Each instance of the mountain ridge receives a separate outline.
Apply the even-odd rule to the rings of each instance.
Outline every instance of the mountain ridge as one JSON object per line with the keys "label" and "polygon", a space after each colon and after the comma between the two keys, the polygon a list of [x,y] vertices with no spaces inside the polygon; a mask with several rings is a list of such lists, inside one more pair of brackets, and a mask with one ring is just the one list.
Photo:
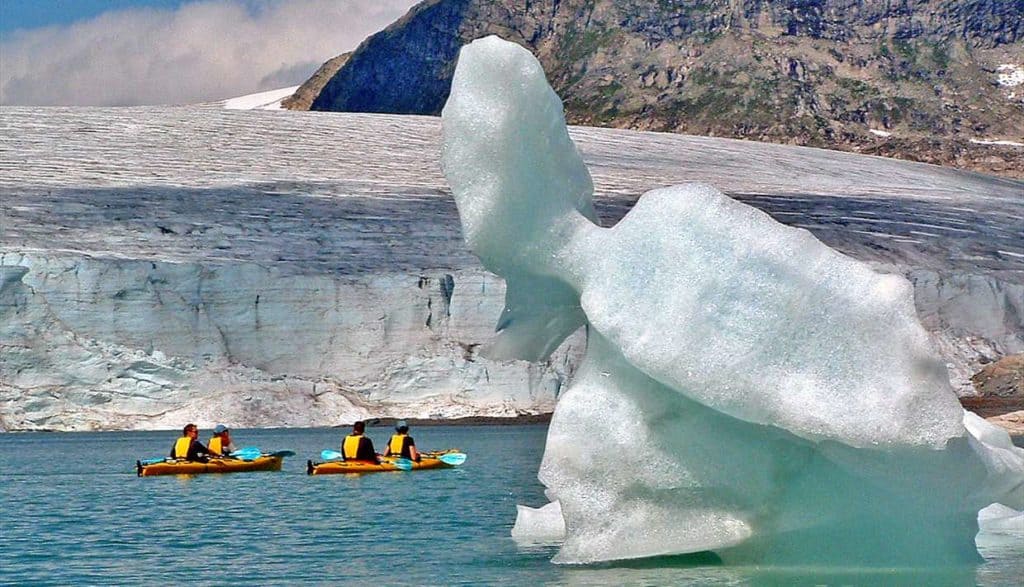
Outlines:
{"label": "mountain ridge", "polygon": [[[365,40],[317,91],[308,106],[312,110],[436,115],[444,104],[459,48],[477,37],[495,34],[529,48],[540,59],[555,90],[563,99],[569,124],[706,135],[838,149],[944,165],[1020,178],[1024,175],[1024,7],[1016,0],[907,1],[903,2],[826,0],[774,3],[744,1],[644,2],[637,0],[549,0],[519,4],[502,0],[425,0],[387,28]],[[299,100],[290,107],[304,109]]]}

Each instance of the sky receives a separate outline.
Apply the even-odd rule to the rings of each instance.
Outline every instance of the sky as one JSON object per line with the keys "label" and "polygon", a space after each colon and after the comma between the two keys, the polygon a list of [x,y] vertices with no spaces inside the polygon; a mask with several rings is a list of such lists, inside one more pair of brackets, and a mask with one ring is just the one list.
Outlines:
{"label": "sky", "polygon": [[301,84],[327,59],[357,47],[361,41],[404,15],[416,0],[0,0],[0,105],[73,106],[120,106],[193,103],[223,99]]}

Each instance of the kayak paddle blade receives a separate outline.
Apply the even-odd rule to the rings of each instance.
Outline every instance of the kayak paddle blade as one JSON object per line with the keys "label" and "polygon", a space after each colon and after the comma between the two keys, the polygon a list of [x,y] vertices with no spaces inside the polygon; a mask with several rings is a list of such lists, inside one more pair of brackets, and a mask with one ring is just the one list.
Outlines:
{"label": "kayak paddle blade", "polygon": [[411,460],[403,458],[397,458],[391,462],[399,469],[403,471],[411,471],[413,468],[413,463]]}
{"label": "kayak paddle blade", "polygon": [[326,449],[321,452],[321,459],[326,461],[342,459],[343,457],[342,453],[334,450]]}
{"label": "kayak paddle blade", "polygon": [[262,455],[262,451],[257,447],[246,447],[230,453],[231,457],[246,461],[254,460]]}
{"label": "kayak paddle blade", "polygon": [[438,458],[444,463],[451,466],[458,466],[464,463],[467,459],[467,455],[463,453],[446,453],[439,456]]}

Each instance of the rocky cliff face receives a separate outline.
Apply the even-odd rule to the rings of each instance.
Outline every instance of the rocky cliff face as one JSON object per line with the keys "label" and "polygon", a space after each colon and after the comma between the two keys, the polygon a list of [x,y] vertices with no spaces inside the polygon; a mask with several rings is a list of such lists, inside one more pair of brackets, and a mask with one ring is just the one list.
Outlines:
{"label": "rocky cliff face", "polygon": [[539,57],[555,90],[564,98],[568,121],[579,124],[721,136],[852,150],[1024,177],[1024,6],[1017,0],[960,0],[875,1],[823,0],[792,2],[727,1],[655,2],[636,0],[550,0],[520,3],[501,0],[426,0],[388,28],[365,41],[311,103],[313,110],[437,114],[443,106],[459,48],[474,38],[494,34],[526,46]]}

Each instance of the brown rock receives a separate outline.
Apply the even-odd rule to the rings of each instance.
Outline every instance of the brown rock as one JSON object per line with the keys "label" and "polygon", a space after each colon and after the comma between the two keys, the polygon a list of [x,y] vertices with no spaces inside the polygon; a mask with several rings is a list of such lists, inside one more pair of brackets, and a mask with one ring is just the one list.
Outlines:
{"label": "brown rock", "polygon": [[291,110],[309,110],[312,103],[327,83],[348,60],[353,53],[349,52],[335,57],[326,62],[305,82],[299,87],[293,95],[282,101],[282,107]]}
{"label": "brown rock", "polygon": [[1012,436],[1024,436],[1024,410],[1022,410],[988,418],[987,421],[1003,428]]}
{"label": "brown rock", "polygon": [[1024,399],[1024,353],[1006,356],[987,365],[974,375],[971,379],[979,396],[984,397],[1017,398]]}
{"label": "brown rock", "polygon": [[976,413],[989,421],[1006,429],[1013,435],[1024,435],[1024,353],[1007,356],[987,365],[971,378],[978,395],[959,398],[963,407]]}

